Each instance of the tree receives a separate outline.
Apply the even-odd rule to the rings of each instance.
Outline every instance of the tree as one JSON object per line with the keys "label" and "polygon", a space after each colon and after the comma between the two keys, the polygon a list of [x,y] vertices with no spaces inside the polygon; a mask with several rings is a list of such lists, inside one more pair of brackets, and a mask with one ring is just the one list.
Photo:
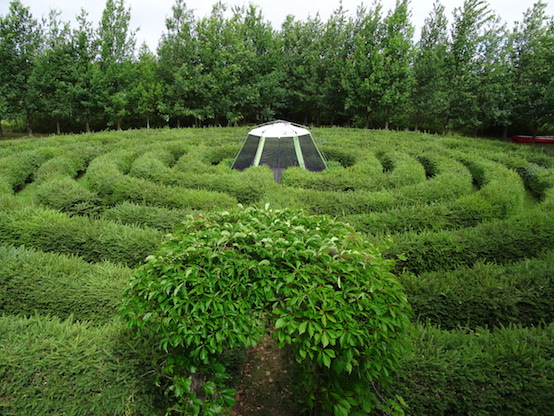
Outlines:
{"label": "tree", "polygon": [[431,13],[425,20],[417,46],[413,66],[414,73],[413,104],[413,115],[416,130],[422,127],[436,131],[440,131],[445,127],[437,125],[437,120],[445,120],[449,111],[447,68],[447,62],[446,57],[449,43],[447,23],[444,6],[440,2],[435,2]]}
{"label": "tree", "polygon": [[385,129],[388,130],[391,119],[402,119],[408,106],[408,101],[413,83],[412,68],[412,56],[413,50],[412,39],[414,30],[410,20],[409,0],[397,0],[395,9],[388,14],[384,20],[384,32],[382,42],[382,66],[377,81],[382,91],[380,105]]}
{"label": "tree", "polygon": [[144,43],[140,49],[138,62],[135,64],[136,80],[135,86],[133,91],[134,101],[136,104],[136,111],[141,115],[146,116],[146,127],[150,130],[150,117],[158,111],[163,90],[162,84],[159,79],[157,72],[158,66],[156,57],[148,48]]}
{"label": "tree", "polygon": [[57,135],[61,134],[61,120],[70,116],[72,112],[72,90],[75,83],[74,52],[71,40],[69,23],[59,21],[60,13],[52,9],[45,27],[45,47],[37,57],[29,81],[30,95],[34,96],[33,103],[33,110],[55,119]]}
{"label": "tree", "polygon": [[243,62],[244,52],[239,35],[231,21],[225,18],[226,7],[222,2],[218,2],[213,5],[210,16],[199,20],[197,27],[197,35],[199,44],[197,69],[195,82],[197,109],[196,119],[199,125],[207,121],[212,121],[219,126],[223,123],[234,124],[241,120],[242,116],[238,110],[234,101],[232,93],[239,84],[243,69]]}
{"label": "tree", "polygon": [[40,47],[41,29],[38,23],[31,15],[28,8],[24,7],[19,0],[15,0],[10,3],[9,13],[4,18],[0,19],[0,56],[2,64],[0,66],[0,91],[4,98],[1,103],[4,109],[4,114],[0,114],[1,117],[12,118],[25,117],[28,135],[33,136],[32,126],[33,96],[29,82],[35,63],[36,56]]}
{"label": "tree", "polygon": [[506,139],[508,127],[512,123],[515,95],[514,75],[509,60],[509,56],[511,52],[511,44],[510,37],[505,25],[501,24],[500,19],[496,17],[489,21],[484,30],[483,37],[477,52],[477,59],[479,83],[476,91],[478,110],[478,125],[488,128],[503,127],[503,135]]}
{"label": "tree", "polygon": [[167,32],[163,33],[158,49],[159,64],[158,69],[164,89],[162,102],[159,109],[168,123],[173,119],[177,121],[177,126],[181,127],[181,121],[188,117],[194,117],[196,104],[194,104],[196,97],[194,93],[196,76],[199,70],[196,64],[198,60],[198,44],[196,36],[196,21],[193,11],[187,8],[184,0],[177,0],[172,7],[172,15],[166,19],[166,26]]}
{"label": "tree", "polygon": [[346,109],[350,112],[355,124],[361,124],[366,128],[370,128],[370,122],[378,118],[377,112],[379,111],[382,92],[379,78],[384,70],[381,40],[383,36],[383,27],[381,17],[381,5],[377,2],[372,9],[368,9],[363,6],[359,6],[353,26],[353,52],[348,62],[348,71],[344,81],[347,92],[346,103]]}
{"label": "tree", "polygon": [[459,128],[470,127],[476,129],[482,125],[479,116],[479,108],[477,94],[479,83],[479,68],[478,53],[484,36],[483,29],[486,23],[490,21],[493,17],[485,0],[465,0],[462,8],[455,8],[451,36],[451,44],[448,53],[448,74],[449,86],[448,91],[450,99],[450,110],[445,125],[449,125],[451,121],[454,126]]}
{"label": "tree", "polygon": [[253,122],[268,121],[274,119],[276,113],[283,105],[282,73],[279,67],[279,57],[278,40],[270,22],[264,20],[261,10],[256,6],[251,4],[246,7],[236,7],[233,11],[231,23],[240,43],[240,62],[241,69],[238,81],[232,91],[232,100],[235,104],[237,112],[241,115],[244,121]]}
{"label": "tree", "polygon": [[322,36],[320,49],[321,53],[321,68],[323,72],[320,76],[321,85],[322,107],[322,115],[326,122],[333,126],[338,121],[342,121],[346,120],[345,104],[346,100],[347,92],[343,82],[347,74],[347,67],[345,64],[348,58],[352,53],[352,21],[347,17],[346,12],[342,5],[333,12],[325,24]]}
{"label": "tree", "polygon": [[108,119],[108,124],[115,122],[117,130],[121,130],[122,119],[130,113],[130,103],[132,83],[134,82],[132,70],[135,44],[135,34],[129,29],[130,17],[130,9],[125,9],[124,0],[107,0],[98,29],[99,55],[99,67],[103,77],[99,78],[100,96],[104,111]]}
{"label": "tree", "polygon": [[302,119],[305,125],[310,121],[314,121],[319,125],[322,108],[322,65],[321,61],[322,47],[323,24],[318,15],[309,18],[305,23],[295,20],[293,16],[288,15],[281,28],[282,46],[281,66],[283,75],[284,98],[288,109],[287,113],[291,119]]}
{"label": "tree", "polygon": [[516,111],[518,124],[529,129],[535,137],[543,124],[554,121],[553,102],[554,82],[554,24],[552,18],[546,15],[546,4],[539,1],[525,13],[523,22],[517,26],[514,36],[514,54],[515,80],[517,86],[516,105]]}
{"label": "tree", "polygon": [[94,63],[98,56],[98,42],[91,24],[88,20],[88,16],[85,10],[82,9],[80,15],[77,16],[78,27],[72,33],[72,39],[74,55],[74,76],[75,82],[73,86],[73,110],[76,118],[85,124],[85,130],[88,134],[91,130],[90,124],[94,114],[100,112],[101,108],[99,102],[99,91],[101,84],[93,81],[100,80],[97,67]]}

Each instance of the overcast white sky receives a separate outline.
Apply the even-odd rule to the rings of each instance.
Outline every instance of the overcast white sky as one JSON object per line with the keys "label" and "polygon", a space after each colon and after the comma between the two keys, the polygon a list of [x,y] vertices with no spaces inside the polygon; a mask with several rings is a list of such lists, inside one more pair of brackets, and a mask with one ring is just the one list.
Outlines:
{"label": "overcast white sky", "polygon": [[[303,20],[310,16],[314,16],[319,12],[322,19],[326,20],[329,16],[340,4],[339,0],[252,0],[229,0],[223,2],[229,6],[253,3],[260,6],[265,19],[271,21],[275,28],[279,28],[287,15],[292,14],[299,20]],[[137,35],[137,47],[144,41],[149,45],[150,49],[155,50],[162,33],[165,29],[165,18],[171,14],[171,7],[176,0],[125,0],[126,7],[131,7],[131,25],[133,29],[139,28]],[[55,9],[62,12],[62,19],[66,21],[74,21],[74,17],[80,13],[81,7],[89,13],[89,19],[97,24],[105,4],[105,0],[21,0],[23,5],[30,8],[31,13],[35,18],[39,19],[48,15],[50,9]],[[490,8],[506,22],[511,29],[515,21],[521,21],[524,12],[534,4],[536,0],[489,0]],[[418,34],[424,20],[432,9],[434,0],[411,0],[412,20]],[[186,5],[194,11],[196,17],[208,16],[216,0],[187,0]],[[442,4],[446,7],[449,19],[454,8],[462,6],[464,0],[441,0]],[[353,16],[357,8],[362,2],[361,0],[342,0],[343,6]],[[0,15],[4,15],[8,12],[10,0],[0,0]],[[385,13],[395,6],[395,0],[381,0]],[[547,1],[549,16],[554,15],[554,6],[551,1]],[[365,0],[364,4],[371,5],[374,0]]]}

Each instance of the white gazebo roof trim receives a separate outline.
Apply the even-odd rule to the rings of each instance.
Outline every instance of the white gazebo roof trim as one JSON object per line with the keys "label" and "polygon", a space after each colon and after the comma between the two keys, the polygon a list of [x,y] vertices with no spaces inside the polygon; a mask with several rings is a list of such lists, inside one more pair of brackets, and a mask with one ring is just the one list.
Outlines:
{"label": "white gazebo roof trim", "polygon": [[275,138],[297,137],[311,134],[308,130],[285,121],[280,121],[261,126],[254,129],[249,132],[249,135],[258,136],[258,137]]}

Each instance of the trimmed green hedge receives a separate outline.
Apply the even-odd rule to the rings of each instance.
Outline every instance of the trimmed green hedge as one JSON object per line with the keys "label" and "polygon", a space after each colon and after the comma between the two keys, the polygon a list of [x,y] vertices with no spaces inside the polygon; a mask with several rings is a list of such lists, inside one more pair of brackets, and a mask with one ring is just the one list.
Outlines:
{"label": "trimmed green hedge", "polygon": [[295,192],[305,207],[312,212],[318,214],[326,214],[336,216],[345,216],[357,214],[364,214],[383,211],[394,208],[418,203],[422,204],[443,201],[447,201],[459,196],[468,194],[473,190],[471,176],[468,170],[460,162],[444,157],[437,157],[436,175],[429,180],[406,186],[374,192],[364,191],[330,192],[318,191],[309,189]]}
{"label": "trimmed green hedge", "polygon": [[448,331],[444,331],[428,325],[424,326],[416,325],[412,337],[414,345],[413,353],[407,356],[400,370],[395,376],[394,393],[402,396],[409,406],[408,413],[413,416],[464,416],[469,415],[522,416],[538,416],[551,415],[554,404],[554,324],[541,328],[524,328],[513,326],[492,331],[485,329]]}
{"label": "trimmed green hedge", "polygon": [[136,204],[128,202],[124,202],[106,210],[102,214],[102,218],[112,221],[120,222],[125,224],[145,226],[169,232],[184,219],[186,215],[190,214],[194,211],[183,209],[183,210],[154,207]]}
{"label": "trimmed green hedge", "polygon": [[154,252],[162,237],[162,233],[156,230],[124,225],[104,220],[95,220],[85,217],[71,217],[66,214],[47,209],[28,207],[22,208],[16,211],[0,211],[0,240],[3,244],[24,245],[44,251],[76,255],[90,262],[110,261],[132,266],[143,262],[148,255]]}
{"label": "trimmed green hedge", "polygon": [[[0,411],[4,416],[41,415],[163,415],[168,405],[154,384],[155,370],[151,364],[155,353],[148,341],[131,339],[119,324],[111,323],[101,326],[49,318],[36,317],[29,319],[5,316],[0,318],[0,377],[3,381],[0,385]],[[414,416],[512,415],[541,416],[549,414],[554,405],[554,324],[541,328],[523,328],[512,326],[492,331],[480,328],[473,331],[461,330],[445,331],[429,325],[415,325],[412,336],[413,352],[405,356],[394,376],[394,393],[402,396],[409,406],[408,413]]]}
{"label": "trimmed green hedge", "polygon": [[105,262],[94,264],[90,264],[79,258],[52,253],[45,253],[23,247],[0,246],[0,312],[5,314],[30,316],[35,314],[54,315],[63,319],[73,316],[77,320],[105,321],[113,318],[120,303],[120,295],[132,273],[131,269]]}
{"label": "trimmed green hedge", "polygon": [[61,149],[51,148],[43,148],[31,151],[17,152],[13,154],[0,159],[0,181],[10,186],[13,191],[19,191],[28,181],[32,180],[37,167],[41,165],[61,151]]}
{"label": "trimmed green hedge", "polygon": [[548,190],[549,189],[554,187],[554,169],[550,168],[546,168],[535,164],[529,164],[523,172],[522,176],[527,188],[539,199],[544,199]]}
{"label": "trimmed green hedge", "polygon": [[422,164],[414,157],[406,153],[395,151],[384,151],[382,152],[378,152],[377,155],[387,173],[385,187],[390,188],[395,188],[420,183],[426,181],[426,172]]}
{"label": "trimmed green hedge", "polygon": [[82,145],[77,149],[70,149],[65,151],[61,154],[50,159],[40,166],[35,173],[34,180],[39,183],[61,176],[73,178],[77,177],[79,173],[84,172],[90,161],[107,150],[101,147]]}
{"label": "trimmed green hedge", "polygon": [[513,264],[500,265],[480,262],[470,268],[462,268],[448,272],[443,271],[424,273],[417,275],[407,273],[399,275],[399,280],[404,286],[415,315],[419,320],[424,322],[428,320],[444,329],[452,329],[460,327],[495,326],[517,323],[528,326],[554,322],[554,251],[535,259],[529,259]]}
{"label": "trimmed green hedge", "polygon": [[0,318],[0,404],[0,413],[4,416],[36,415],[51,416],[115,415],[122,416],[163,415],[167,405],[155,386],[155,370],[152,366],[153,351],[145,340],[136,340],[130,337],[120,324],[111,323],[99,326],[54,318],[36,317],[28,319],[5,316]]}
{"label": "trimmed green hedge", "polygon": [[73,215],[95,215],[101,210],[101,201],[98,195],[88,189],[70,177],[64,177],[62,176],[53,178],[37,185],[36,189],[37,201],[41,204],[53,209]]}
{"label": "trimmed green hedge", "polygon": [[97,159],[91,163],[87,171],[86,178],[88,186],[100,196],[105,205],[115,205],[126,201],[136,203],[169,208],[183,209],[183,208],[208,210],[215,209],[224,209],[236,206],[238,200],[228,195],[223,193],[168,186],[123,174],[112,162]]}
{"label": "trimmed green hedge", "polygon": [[369,152],[358,159],[356,163],[345,168],[341,166],[331,167],[321,172],[312,172],[296,167],[285,170],[282,180],[282,184],[287,187],[311,189],[321,191],[328,191],[337,192],[358,190],[359,191],[373,191],[383,189],[386,185],[386,176],[383,171],[383,167],[380,162],[374,154]]}
{"label": "trimmed green hedge", "polygon": [[407,258],[397,264],[398,270],[410,271],[417,274],[437,270],[451,270],[459,267],[470,266],[481,260],[505,263],[536,256],[545,250],[554,250],[554,212],[539,207],[507,219],[489,221],[471,228],[449,231],[432,232],[426,231],[419,233],[412,232],[396,235],[393,243],[388,252],[392,257],[402,254]]}

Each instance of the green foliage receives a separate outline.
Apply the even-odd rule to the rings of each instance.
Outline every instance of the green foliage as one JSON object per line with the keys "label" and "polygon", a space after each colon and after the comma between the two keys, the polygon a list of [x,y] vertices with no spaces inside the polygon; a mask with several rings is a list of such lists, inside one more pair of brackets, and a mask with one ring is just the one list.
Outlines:
{"label": "green foliage", "polygon": [[531,163],[524,169],[522,176],[526,186],[535,196],[542,199],[545,195],[548,189],[554,187],[554,169],[550,169]]}
{"label": "green foliage", "polygon": [[119,324],[111,323],[101,326],[55,318],[35,317],[29,319],[1,316],[0,321],[0,377],[3,381],[0,385],[1,404],[2,414],[6,416],[32,415],[60,415],[79,416],[84,414],[105,415],[163,415],[163,400],[153,386],[152,350],[147,340],[133,339]]}
{"label": "green foliage", "polygon": [[398,277],[404,286],[415,315],[422,322],[428,321],[445,329],[454,329],[458,327],[471,327],[485,326],[492,327],[516,323],[526,326],[537,325],[554,321],[553,295],[554,291],[553,269],[554,259],[551,253],[540,257],[502,265],[479,262],[471,268],[464,267],[451,271],[441,271],[418,274],[404,273]]}
{"label": "green foliage", "polygon": [[36,251],[22,247],[0,246],[0,311],[8,315],[31,316],[35,314],[50,315],[65,319],[71,316],[77,320],[89,320],[97,322],[105,322],[113,318],[120,303],[120,295],[132,272],[131,269],[105,262],[94,264],[90,264],[76,257]]}
{"label": "green foliage", "polygon": [[464,266],[471,266],[479,260],[494,261],[501,263],[518,260],[537,255],[544,250],[550,250],[554,248],[554,219],[553,212],[536,209],[512,217],[508,219],[489,221],[471,228],[467,228],[452,231],[409,233],[397,236],[389,252],[390,256],[404,255],[407,260],[398,265],[400,269],[417,273],[444,269],[449,270]]}
{"label": "green foliage", "polygon": [[325,217],[310,217],[300,212],[248,208],[234,211],[189,217],[182,228],[169,236],[158,251],[134,275],[126,295],[123,313],[129,324],[140,336],[151,334],[158,339],[160,350],[170,353],[160,375],[172,379],[167,391],[176,402],[175,407],[188,414],[214,414],[231,405],[233,392],[225,384],[225,369],[218,357],[228,349],[254,346],[268,328],[281,347],[290,345],[303,374],[302,388],[306,404],[312,408],[341,415],[362,411],[368,412],[380,405],[380,398],[366,386],[371,382],[387,384],[390,373],[404,351],[403,333],[408,326],[409,308],[400,287],[390,272],[393,263],[382,258],[378,250],[347,226]]}
{"label": "green foliage", "polygon": [[182,210],[147,206],[135,204],[128,202],[124,202],[108,209],[102,213],[102,218],[127,224],[136,225],[142,225],[164,231],[170,231],[184,219],[191,211],[186,209]]}
{"label": "green foliage", "polygon": [[2,177],[6,183],[10,185],[13,190],[20,190],[29,181],[30,181],[37,167],[48,160],[52,155],[52,151],[39,149],[34,151],[26,151],[12,154],[0,159],[0,177]]}
{"label": "green foliage", "polygon": [[412,337],[414,345],[412,354],[406,356],[400,369],[395,376],[396,391],[406,398],[410,414],[415,416],[464,415],[491,414],[504,416],[519,415],[540,416],[550,413],[554,402],[554,367],[552,363],[554,324],[543,327],[527,328],[510,326],[492,331],[485,329],[446,331],[427,325],[416,325]]}
{"label": "green foliage", "polygon": [[[0,414],[41,414],[41,403],[49,414],[80,414],[77,407],[92,414],[158,414],[187,396],[187,382],[196,398],[231,403],[231,390],[238,389],[237,408],[249,394],[251,405],[264,406],[263,400],[283,404],[281,414],[302,414],[313,399],[313,414],[342,414],[366,398],[381,409],[372,413],[400,413],[403,406],[395,394],[403,396],[415,414],[534,414],[525,402],[548,414],[535,400],[549,403],[551,377],[504,354],[494,368],[483,353],[492,345],[535,345],[543,328],[503,332],[502,325],[549,325],[552,320],[552,272],[554,192],[550,173],[554,165],[552,148],[410,132],[327,128],[313,129],[333,157],[330,169],[317,173],[292,168],[284,172],[283,183],[275,183],[267,165],[239,172],[229,169],[229,159],[238,149],[246,128],[227,128],[140,130],[0,141],[0,312],[22,332],[21,319],[37,312],[49,338],[16,338],[1,358],[0,372],[9,370],[8,385],[0,383]],[[403,368],[386,362],[385,369],[397,368],[393,384],[382,383],[387,374],[382,369],[374,384],[363,382],[362,395],[357,392],[364,360],[353,363],[352,375],[346,371],[348,339],[324,340],[323,333],[341,331],[348,321],[332,322],[344,304],[350,305],[343,276],[358,264],[356,259],[321,255],[334,252],[334,246],[319,250],[336,235],[353,229],[316,216],[321,226],[290,208],[339,217],[367,235],[352,237],[381,246],[385,240],[385,258],[395,258],[399,277],[419,322],[428,321],[450,331],[418,330],[412,335],[416,353],[404,355]],[[82,323],[61,324],[58,319],[90,320],[86,330],[100,326],[108,332],[132,266],[143,262],[146,256],[155,252],[165,233],[175,231],[175,246],[164,246],[159,253],[177,253],[165,263],[145,266],[145,270],[158,270],[151,305],[163,305],[180,319],[177,308],[193,310],[185,326],[174,327],[203,344],[171,346],[188,338],[168,338],[168,353],[160,349],[160,336],[127,352],[134,357],[147,357],[130,374],[129,361],[111,350],[111,342],[89,330],[87,344],[67,336]],[[72,402],[67,399],[68,386],[60,381],[60,390],[52,389],[50,381],[65,377],[80,386],[79,375],[49,359],[58,350],[57,341],[83,345],[83,350],[72,349],[86,367],[88,353],[103,348],[117,363],[102,366],[99,377],[115,386],[94,387]],[[209,210],[235,209],[238,199],[261,209],[265,204],[284,209],[283,220],[273,221],[270,212],[258,222],[242,211],[221,215],[205,213]],[[90,410],[106,393],[157,381],[162,390],[136,388],[134,397]],[[269,360],[254,359],[269,338],[282,360],[281,371],[262,368]],[[379,281],[370,266],[347,282],[352,291]],[[259,235],[266,233],[279,244],[253,244],[239,233]],[[387,277],[392,265],[378,255],[369,262]],[[376,345],[354,337],[356,355]],[[306,218],[304,235],[285,218]],[[44,358],[40,371],[26,361],[27,354]],[[525,359],[542,367],[543,357],[524,353]],[[205,347],[207,364],[191,362]],[[341,276],[341,291],[330,288],[335,276]],[[127,348],[126,335],[118,336],[119,348]],[[156,325],[153,315],[138,325]],[[181,303],[171,303],[175,289],[184,283],[176,295]],[[287,393],[276,399],[279,386],[286,386]],[[313,321],[320,325],[311,337],[309,327]],[[530,392],[518,390],[520,382],[530,386]],[[260,314],[252,312],[253,307],[267,305]],[[491,328],[491,336],[477,328],[482,325]],[[0,332],[2,346],[10,331]],[[321,312],[326,310],[327,327],[323,326]],[[240,329],[248,326],[247,335],[240,339]],[[85,383],[89,373],[78,367]],[[388,359],[385,352],[372,365]],[[254,366],[251,373],[246,369],[250,358]],[[185,220],[186,231],[175,229]]]}
{"label": "green foliage", "polygon": [[236,205],[237,201],[230,196],[222,193],[204,190],[196,190],[173,186],[168,186],[123,174],[117,165],[106,159],[97,159],[90,165],[86,176],[88,184],[93,191],[97,192],[105,205],[114,205],[125,201],[175,209],[201,209],[228,208]]}
{"label": "green foliage", "polygon": [[37,201],[41,204],[61,212],[66,212],[72,215],[94,215],[98,213],[100,209],[100,198],[95,194],[73,179],[66,177],[59,177],[40,184],[36,189]]}
{"label": "green foliage", "polygon": [[22,208],[16,211],[0,211],[0,238],[4,244],[24,245],[45,251],[77,255],[90,262],[110,261],[132,266],[143,262],[147,255],[152,252],[161,239],[161,233],[155,230],[123,225],[104,220],[95,220],[85,217],[70,217],[66,214],[52,210],[29,207]]}

